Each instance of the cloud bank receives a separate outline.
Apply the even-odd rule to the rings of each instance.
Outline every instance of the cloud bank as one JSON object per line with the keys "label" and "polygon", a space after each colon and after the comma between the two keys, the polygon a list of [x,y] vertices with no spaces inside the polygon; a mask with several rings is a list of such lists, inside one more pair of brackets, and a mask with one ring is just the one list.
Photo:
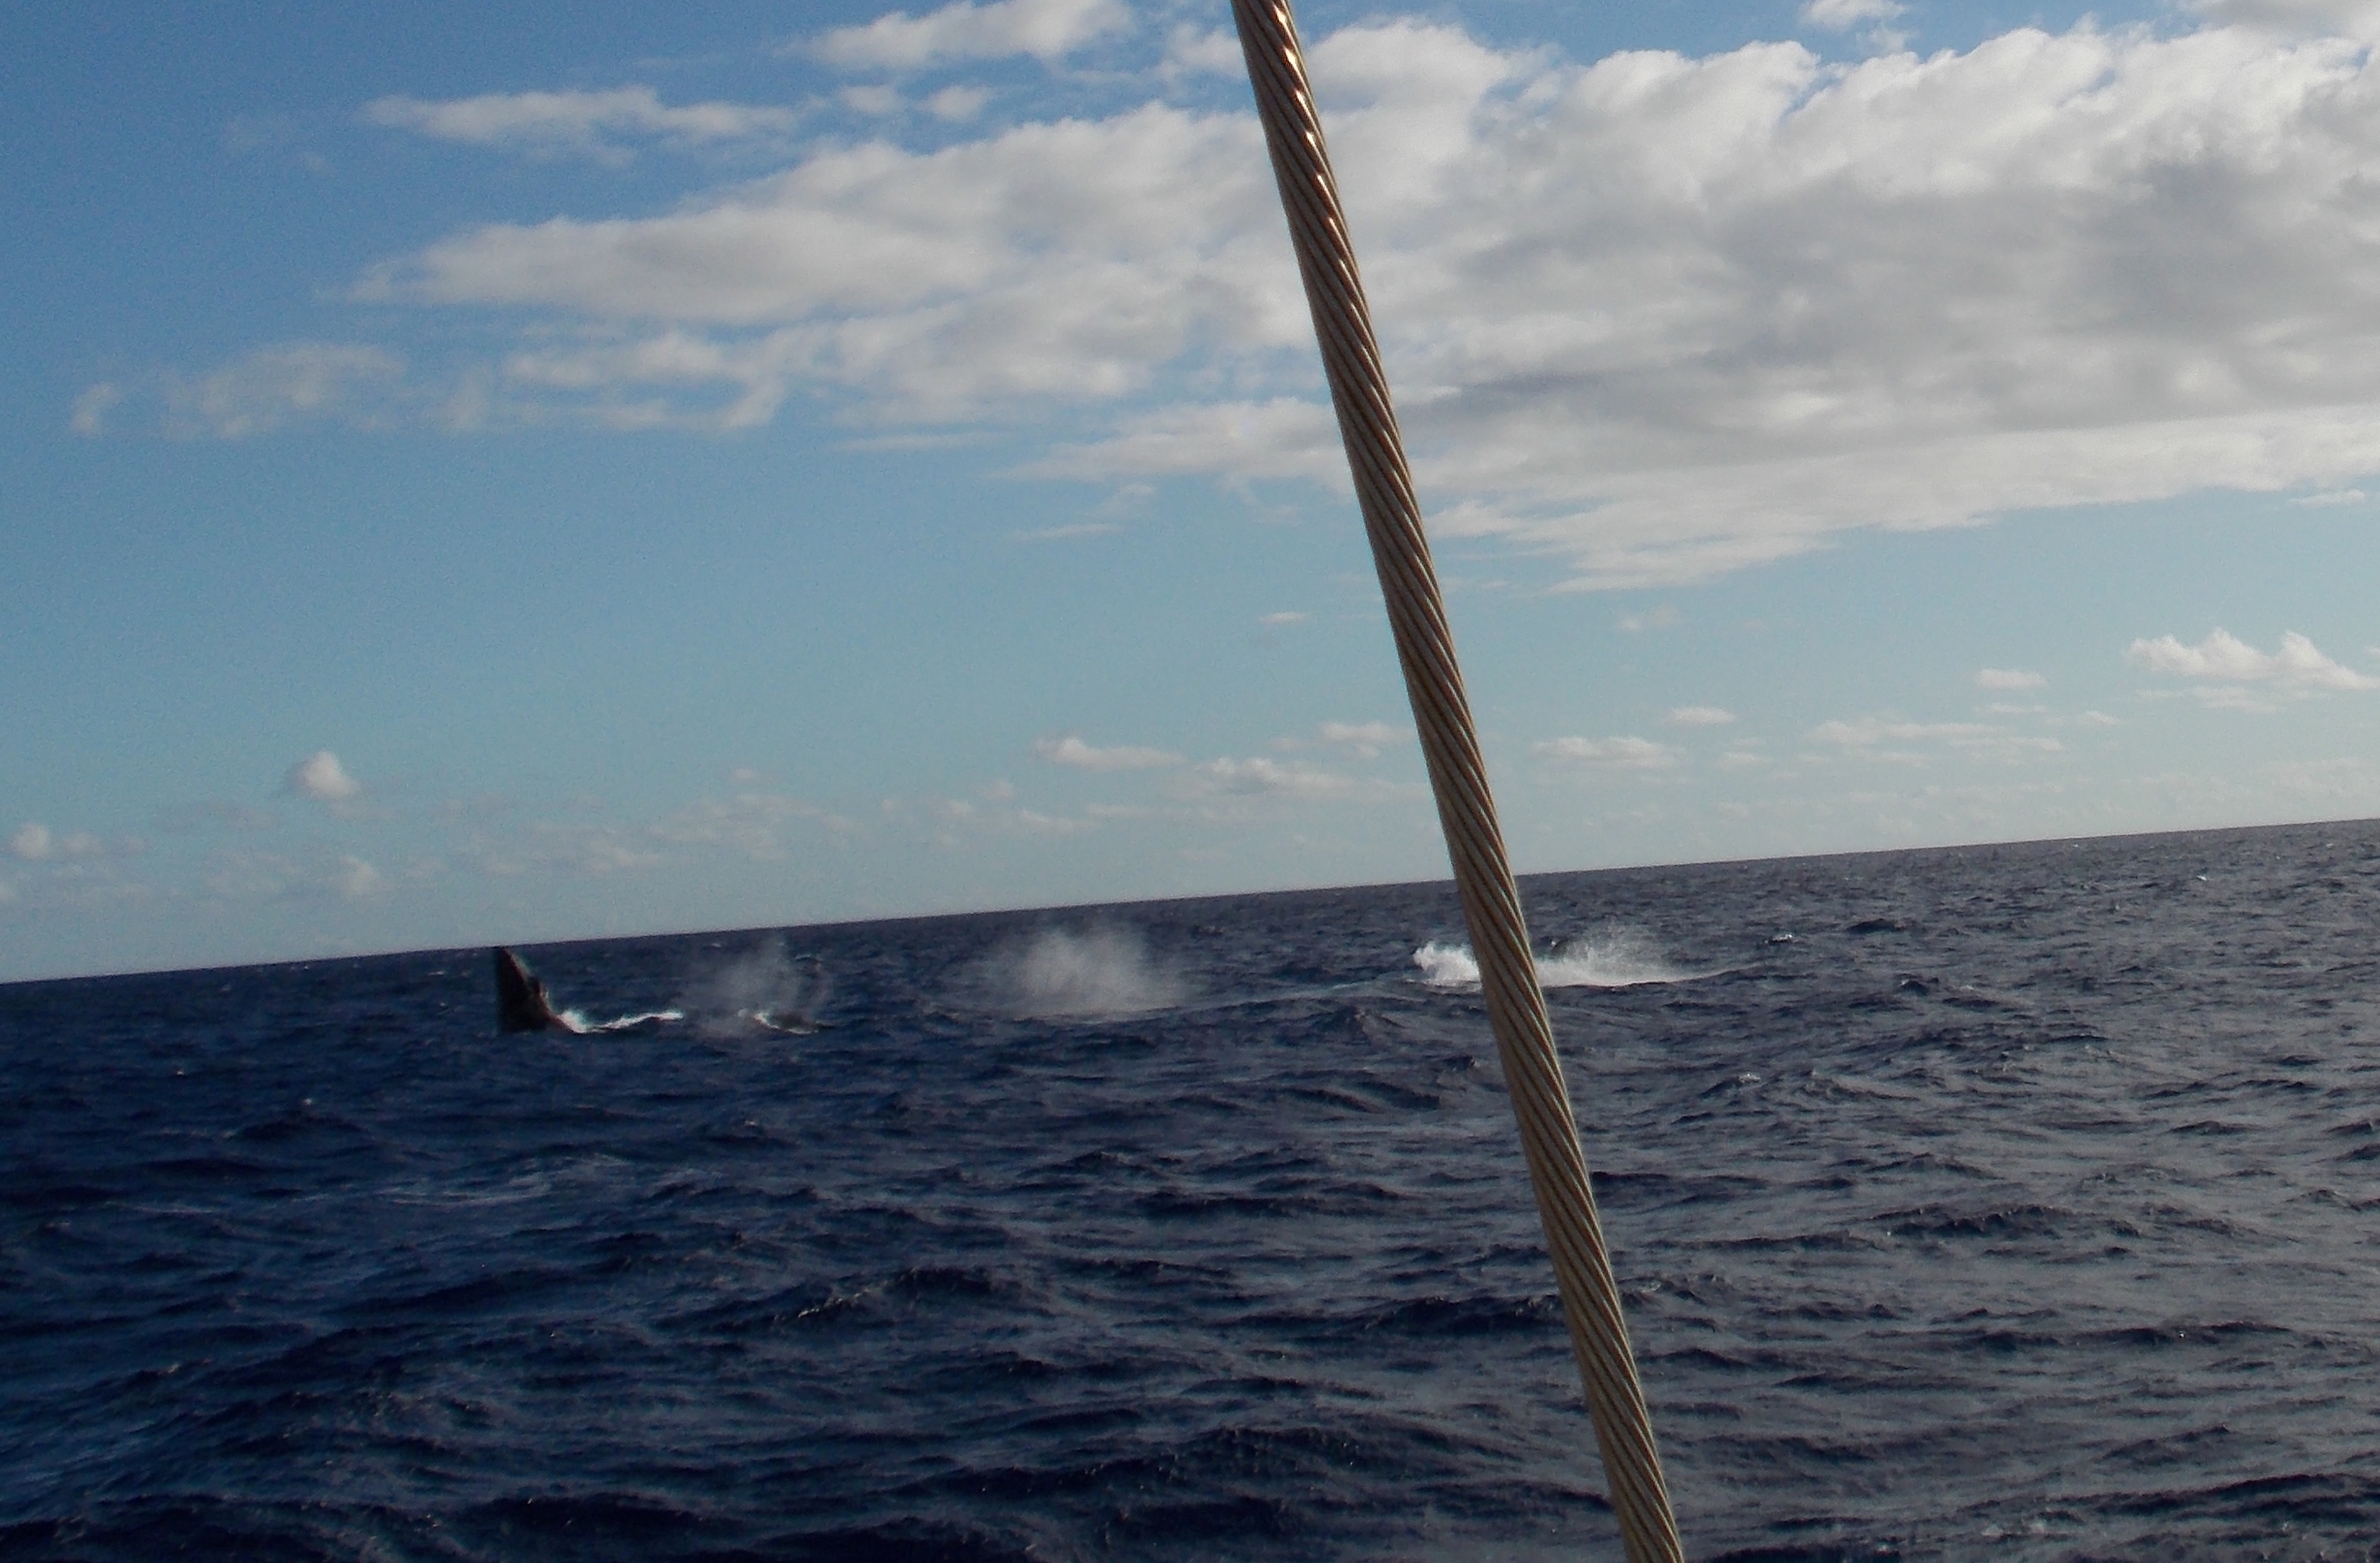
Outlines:
{"label": "cloud bank", "polygon": [[[2021,509],[2149,500],[2200,489],[2331,488],[2380,468],[2380,202],[2367,171],[2380,156],[2380,77],[2370,49],[2247,6],[2188,31],[2017,29],[1965,51],[1831,64],[1791,42],[1697,57],[1638,51],[1580,66],[1546,50],[1498,50],[1451,26],[1395,18],[1338,30],[1310,51],[1342,183],[1426,498],[1442,534],[1499,539],[1572,588],[1684,582],[1827,546],[1851,529],[1956,527]],[[1344,483],[1257,124],[1245,110],[1177,102],[1181,72],[1157,64],[1109,112],[987,127],[928,147],[876,138],[819,143],[768,177],[702,190],[657,214],[483,224],[370,269],[358,297],[484,317],[518,335],[478,373],[479,400],[413,394],[454,424],[569,417],[617,426],[754,427],[802,390],[865,425],[1024,427],[1045,446],[1024,472],[1122,485],[1165,475]],[[809,54],[837,69],[891,72],[1067,52],[1138,32],[1116,0],[1008,0],[891,16],[813,40]],[[408,370],[387,350],[315,344],[263,350],[177,393],[191,428],[243,435],[303,416],[346,417]],[[550,135],[740,133],[758,111],[666,107],[643,89],[428,103],[384,98],[369,112],[428,133],[486,140]],[[1890,6],[1837,0],[1807,8],[1814,25],[1888,20]]]}

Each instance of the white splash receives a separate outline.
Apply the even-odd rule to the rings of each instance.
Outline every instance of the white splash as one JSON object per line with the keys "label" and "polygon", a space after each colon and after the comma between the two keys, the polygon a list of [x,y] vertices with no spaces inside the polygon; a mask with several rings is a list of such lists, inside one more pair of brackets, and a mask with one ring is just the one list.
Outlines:
{"label": "white splash", "polygon": [[1478,965],[1469,947],[1464,944],[1447,944],[1433,939],[1414,952],[1413,963],[1421,969],[1423,983],[1433,987],[1453,988],[1478,986],[1480,979]]}
{"label": "white splash", "polygon": [[636,1031],[685,1019],[683,1012],[674,1009],[638,1012],[600,1023],[589,1023],[581,1012],[574,1009],[561,1012],[558,1017],[568,1024],[570,1029],[581,1035],[599,1035]]}
{"label": "white splash", "polygon": [[[1662,958],[1647,938],[1635,930],[1613,927],[1587,939],[1570,940],[1536,961],[1540,986],[1547,988],[1587,987],[1608,988],[1687,981],[1706,974],[1683,971]],[[1475,988],[1481,980],[1477,962],[1468,944],[1430,941],[1415,951],[1412,959],[1427,986],[1443,989]]]}
{"label": "white splash", "polygon": [[1574,987],[1616,987],[1688,981],[1705,974],[1682,970],[1664,959],[1649,938],[1638,930],[1611,926],[1588,938],[1570,940],[1537,962],[1540,984],[1548,988]]}

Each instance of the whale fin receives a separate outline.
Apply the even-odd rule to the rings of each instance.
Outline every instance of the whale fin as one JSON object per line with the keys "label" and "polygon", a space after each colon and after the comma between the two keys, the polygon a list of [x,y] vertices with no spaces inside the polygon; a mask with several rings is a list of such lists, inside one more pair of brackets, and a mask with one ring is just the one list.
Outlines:
{"label": "whale fin", "polygon": [[501,1033],[516,1033],[571,1028],[552,1009],[542,981],[535,976],[518,956],[505,947],[494,947],[492,956],[497,999],[497,1017]]}

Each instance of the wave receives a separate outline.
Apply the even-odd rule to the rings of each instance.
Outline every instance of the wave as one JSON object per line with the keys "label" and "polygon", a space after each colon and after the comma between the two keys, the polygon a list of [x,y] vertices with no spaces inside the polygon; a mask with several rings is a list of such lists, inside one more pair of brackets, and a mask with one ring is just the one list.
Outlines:
{"label": "wave", "polygon": [[[1682,969],[1659,956],[1644,935],[1629,929],[1615,929],[1589,938],[1557,942],[1552,950],[1535,958],[1539,984],[1545,988],[1583,987],[1615,988],[1690,981],[1714,974]],[[1415,951],[1412,958],[1425,986],[1444,989],[1475,988],[1480,983],[1478,964],[1469,944],[1431,940]]]}

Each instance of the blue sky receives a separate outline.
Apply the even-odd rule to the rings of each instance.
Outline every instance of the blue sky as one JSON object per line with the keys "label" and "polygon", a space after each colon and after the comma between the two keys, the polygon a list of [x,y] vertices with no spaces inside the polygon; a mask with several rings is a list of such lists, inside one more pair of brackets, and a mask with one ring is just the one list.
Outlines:
{"label": "blue sky", "polygon": [[[259,7],[17,14],[5,56],[6,370],[0,384],[0,979],[347,952],[1439,877],[1445,866],[1224,7],[1114,0],[1002,0],[896,13],[868,6]],[[2380,813],[2372,498],[2380,491],[2380,88],[2369,6],[2262,3],[2082,11],[1885,4],[1584,6],[1510,2],[1300,10],[1516,862],[1528,871]]]}

